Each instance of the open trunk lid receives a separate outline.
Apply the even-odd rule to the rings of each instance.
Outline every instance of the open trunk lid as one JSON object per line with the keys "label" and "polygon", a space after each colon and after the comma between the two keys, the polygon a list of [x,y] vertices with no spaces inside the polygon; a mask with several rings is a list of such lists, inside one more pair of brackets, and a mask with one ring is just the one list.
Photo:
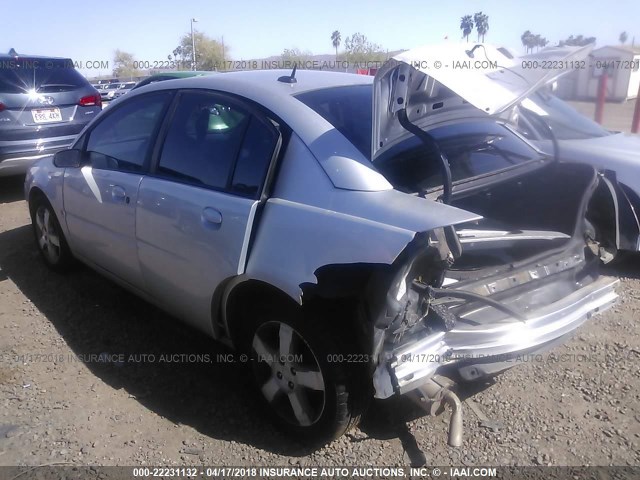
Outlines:
{"label": "open trunk lid", "polygon": [[445,44],[417,48],[400,53],[387,62],[377,73],[374,80],[372,138],[372,157],[374,161],[385,151],[412,135],[399,123],[398,112],[406,108],[408,120],[423,129],[438,122],[466,117],[500,114],[521,101],[533,92],[568,72],[591,52],[593,45],[581,47],[549,47],[537,53],[518,58],[516,62],[499,49],[489,45],[481,44],[471,47],[467,44]]}

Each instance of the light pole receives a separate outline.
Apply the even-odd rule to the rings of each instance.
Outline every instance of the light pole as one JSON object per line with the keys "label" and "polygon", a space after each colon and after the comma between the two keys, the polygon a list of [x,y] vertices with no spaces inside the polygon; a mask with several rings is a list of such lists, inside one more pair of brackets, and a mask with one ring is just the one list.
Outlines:
{"label": "light pole", "polygon": [[195,18],[191,18],[191,27],[192,49],[192,69],[193,71],[197,70],[196,65],[196,52],[195,45],[194,28],[193,24],[199,21]]}

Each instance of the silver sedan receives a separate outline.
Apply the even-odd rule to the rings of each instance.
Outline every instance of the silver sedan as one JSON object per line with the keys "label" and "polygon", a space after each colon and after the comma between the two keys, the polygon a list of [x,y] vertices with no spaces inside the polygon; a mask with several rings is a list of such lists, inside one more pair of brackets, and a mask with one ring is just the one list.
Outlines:
{"label": "silver sedan", "polygon": [[[357,422],[369,399],[409,394],[449,404],[453,410],[450,444],[462,442],[462,415],[453,379],[468,381],[490,376],[514,365],[518,356],[549,347],[615,301],[614,280],[598,276],[597,224],[586,220],[587,207],[600,178],[591,166],[560,164],[543,155],[506,124],[467,105],[449,110],[416,106],[428,98],[417,71],[411,72],[411,97],[399,96],[408,64],[398,63],[376,77],[375,93],[372,77],[322,72],[252,71],[160,82],[137,89],[115,102],[82,132],[71,149],[40,161],[27,175],[25,186],[37,244],[45,263],[55,270],[67,270],[77,259],[214,338],[247,353],[257,389],[278,424],[292,434],[323,443],[337,437]],[[420,129],[421,115],[415,111],[447,117]]]}

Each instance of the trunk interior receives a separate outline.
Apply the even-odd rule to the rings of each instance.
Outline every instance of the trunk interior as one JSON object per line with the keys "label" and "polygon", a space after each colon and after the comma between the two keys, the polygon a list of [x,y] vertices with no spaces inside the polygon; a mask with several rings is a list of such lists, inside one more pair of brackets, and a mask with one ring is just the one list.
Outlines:
{"label": "trunk interior", "polygon": [[[457,231],[462,243],[463,254],[452,267],[452,271],[463,271],[511,265],[551,250],[557,250],[576,240],[583,241],[587,225],[584,220],[591,213],[588,209],[589,201],[597,187],[597,175],[592,167],[584,165],[553,163],[512,180],[472,191],[454,194],[452,205],[485,216],[478,222],[457,226]],[[496,235],[480,234],[481,231],[496,232]]]}
{"label": "trunk interior", "polygon": [[[472,223],[457,226],[456,231],[461,242],[462,254],[445,273],[443,284],[444,289],[464,291],[491,298],[523,314],[561,299],[595,279],[600,260],[588,247],[587,239],[597,237],[591,222],[598,221],[604,196],[600,195],[599,178],[596,171],[590,166],[552,162],[545,166],[511,180],[465,192],[454,193],[452,205],[488,217]],[[472,299],[463,302],[449,301],[449,306],[461,322],[474,324],[501,321],[514,321],[507,314],[481,302]]]}

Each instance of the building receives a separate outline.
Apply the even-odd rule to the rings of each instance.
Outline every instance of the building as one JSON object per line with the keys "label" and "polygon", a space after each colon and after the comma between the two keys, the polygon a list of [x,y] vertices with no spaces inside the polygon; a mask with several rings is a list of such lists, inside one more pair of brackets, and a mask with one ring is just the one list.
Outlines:
{"label": "building", "polygon": [[583,100],[596,100],[598,93],[598,86],[601,77],[606,70],[608,76],[606,100],[619,102],[636,98],[640,87],[640,47],[622,46],[605,46],[594,50],[586,62],[586,68],[578,70],[560,80],[557,93],[561,98]]}

